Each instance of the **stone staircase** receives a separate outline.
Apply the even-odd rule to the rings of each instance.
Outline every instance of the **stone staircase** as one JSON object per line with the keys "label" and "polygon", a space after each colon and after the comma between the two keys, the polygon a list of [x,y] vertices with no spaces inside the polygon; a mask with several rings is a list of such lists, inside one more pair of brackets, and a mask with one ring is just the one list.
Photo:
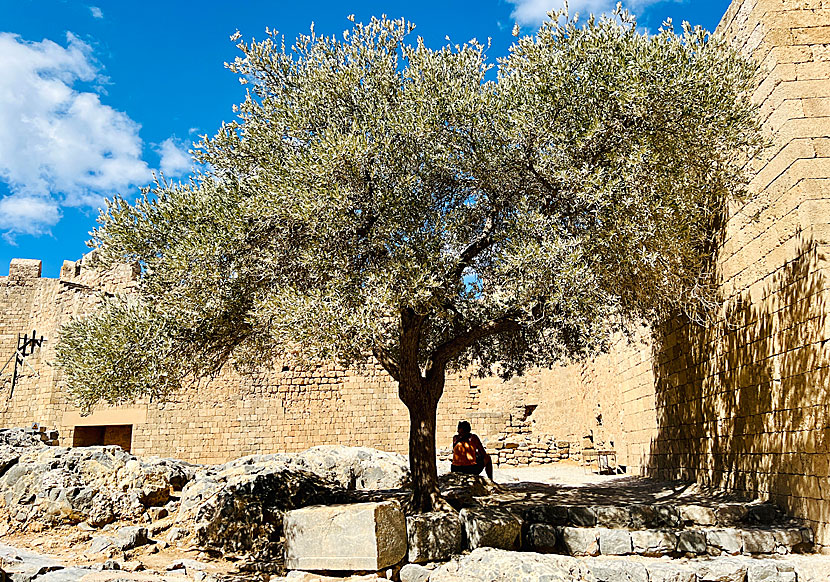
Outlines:
{"label": "stone staircase", "polygon": [[813,532],[772,504],[756,502],[714,502],[709,504],[661,503],[618,505],[531,505],[522,509],[523,527],[523,549],[534,552],[565,554],[575,556],[621,556],[634,555],[650,557],[666,556],[692,558],[702,556],[738,555],[763,557],[812,552]]}

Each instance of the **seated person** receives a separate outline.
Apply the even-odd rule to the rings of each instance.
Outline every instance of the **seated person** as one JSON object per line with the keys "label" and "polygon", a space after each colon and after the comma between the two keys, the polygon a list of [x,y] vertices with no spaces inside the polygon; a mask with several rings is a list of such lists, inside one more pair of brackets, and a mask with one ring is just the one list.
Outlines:
{"label": "seated person", "polygon": [[493,479],[493,470],[491,458],[484,448],[478,436],[472,433],[470,423],[462,420],[458,425],[458,434],[453,437],[453,454],[451,471],[468,474],[479,475],[484,468],[488,478]]}

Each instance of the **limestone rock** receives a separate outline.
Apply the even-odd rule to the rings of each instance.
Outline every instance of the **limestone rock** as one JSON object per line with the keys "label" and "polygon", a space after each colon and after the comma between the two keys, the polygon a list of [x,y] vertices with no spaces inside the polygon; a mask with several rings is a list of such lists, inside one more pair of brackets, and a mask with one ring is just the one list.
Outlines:
{"label": "limestone rock", "polygon": [[561,529],[561,534],[564,546],[569,555],[576,556],[596,556],[599,552],[598,535],[596,529],[592,528],[583,528],[565,527]]}
{"label": "limestone rock", "polygon": [[685,553],[696,554],[704,554],[707,550],[706,539],[705,535],[702,531],[694,530],[681,530],[677,536],[677,551]]}
{"label": "limestone rock", "polygon": [[659,556],[669,554],[675,551],[677,546],[677,540],[676,536],[673,532],[654,530],[636,530],[631,532],[632,547],[635,554],[650,556]]}
{"label": "limestone rock", "polygon": [[708,545],[726,553],[735,555],[741,553],[743,546],[741,531],[733,528],[710,530],[706,532],[706,540]]}
{"label": "limestone rock", "polygon": [[285,564],[287,568],[329,571],[342,571],[379,570],[398,563],[406,554],[406,522],[398,504],[393,502],[324,506],[313,506],[287,512],[284,520],[285,548]]}
{"label": "limestone rock", "polygon": [[627,527],[630,521],[630,513],[627,508],[612,506],[600,506],[595,509],[596,519],[597,525],[609,528],[623,528]]}
{"label": "limestone rock", "polygon": [[453,512],[435,512],[410,516],[406,517],[406,523],[408,546],[408,562],[419,563],[435,561],[445,561],[453,555],[460,553],[462,546],[462,530],[459,516]]}
{"label": "limestone rock", "polygon": [[648,564],[648,570],[649,582],[696,582],[696,576],[693,570],[681,564],[668,563],[664,564],[658,563]]}
{"label": "limestone rock", "polygon": [[283,459],[272,460],[268,463],[242,463],[234,462],[210,468],[199,473],[182,491],[180,508],[177,514],[175,525],[192,537],[198,545],[225,552],[255,556],[257,561],[272,561],[283,553],[280,542],[285,511],[310,505],[341,502],[348,500],[335,484],[309,472],[290,467]]}
{"label": "limestone rock", "polygon": [[492,548],[478,548],[468,555],[459,557],[437,568],[429,578],[429,582],[492,582],[496,580],[504,581],[541,582],[571,582],[575,580],[594,580],[584,561],[567,556],[548,554],[540,554],[527,552],[519,553]]}
{"label": "limestone rock", "polygon": [[743,551],[750,554],[763,554],[774,553],[777,545],[774,533],[768,530],[743,530],[741,535],[743,544]]}
{"label": "limestone rock", "polygon": [[116,533],[113,542],[120,550],[124,551],[151,543],[148,534],[147,528],[136,526],[121,527]]}
{"label": "limestone rock", "polygon": [[95,527],[104,525],[117,519],[138,520],[148,506],[166,502],[169,497],[171,485],[166,473],[155,462],[146,463],[114,446],[69,448],[52,446],[22,448],[18,460],[0,476],[0,493],[10,514],[20,521],[41,520],[50,524],[87,522]]}
{"label": "limestone rock", "polygon": [[744,582],[747,572],[746,564],[742,561],[734,558],[719,558],[721,559],[707,560],[694,564],[699,582]]}
{"label": "limestone rock", "polygon": [[649,582],[648,572],[643,564],[628,560],[611,560],[595,559],[590,561],[589,565],[590,571],[597,582]]}
{"label": "limestone rock", "polygon": [[559,528],[546,524],[531,524],[528,528],[528,533],[526,542],[526,546],[532,551],[542,553],[554,553],[559,545]]}
{"label": "limestone rock", "polygon": [[422,566],[415,564],[407,564],[401,568],[399,575],[401,582],[428,582],[432,571]]}
{"label": "limestone rock", "polygon": [[524,518],[527,523],[536,523],[563,526],[568,525],[569,508],[567,506],[547,504],[548,505],[534,505],[525,509],[524,514]]}
{"label": "limestone rock", "polygon": [[717,524],[717,517],[714,509],[710,507],[701,505],[683,505],[678,508],[680,517],[682,521],[695,525],[701,525],[708,526]]}
{"label": "limestone rock", "polygon": [[467,545],[471,550],[481,547],[490,547],[511,550],[520,549],[522,524],[521,520],[513,513],[502,509],[488,507],[486,508],[468,508],[461,510],[459,515],[464,528]]}
{"label": "limestone rock", "polygon": [[626,530],[602,528],[597,528],[599,533],[599,546],[601,555],[625,555],[632,553],[632,541],[630,532]]}

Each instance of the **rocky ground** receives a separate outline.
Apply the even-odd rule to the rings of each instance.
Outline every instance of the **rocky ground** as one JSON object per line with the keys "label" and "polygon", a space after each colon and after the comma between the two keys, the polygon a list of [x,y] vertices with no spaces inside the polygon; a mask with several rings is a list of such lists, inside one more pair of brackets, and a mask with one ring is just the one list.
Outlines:
{"label": "rocky ground", "polygon": [[[568,461],[540,467],[496,471],[495,481],[458,479],[456,474],[442,477],[442,492],[459,510],[468,549],[440,562],[403,564],[381,571],[328,577],[304,572],[283,572],[283,517],[288,510],[315,505],[404,499],[409,481],[405,457],[366,448],[322,446],[297,454],[254,455],[219,465],[199,466],[172,459],[137,458],[116,447],[63,448],[44,444],[38,434],[18,429],[0,429],[0,566],[14,582],[218,581],[267,580],[315,581],[328,580],[425,582],[583,580],[590,582],[786,582],[830,579],[830,557],[792,554],[809,546],[804,530],[770,505],[746,505],[744,501],[682,483],[660,483],[623,476],[597,476]],[[489,524],[497,523],[502,512],[508,525],[522,528],[522,547],[547,552],[565,550],[580,557],[475,547],[482,514]],[[655,551],[661,542],[671,536],[671,548]],[[698,539],[703,546],[697,550],[682,547]],[[444,527],[432,516],[427,529]],[[522,526],[513,525],[514,516],[521,516]],[[648,547],[638,553],[638,543]]]}

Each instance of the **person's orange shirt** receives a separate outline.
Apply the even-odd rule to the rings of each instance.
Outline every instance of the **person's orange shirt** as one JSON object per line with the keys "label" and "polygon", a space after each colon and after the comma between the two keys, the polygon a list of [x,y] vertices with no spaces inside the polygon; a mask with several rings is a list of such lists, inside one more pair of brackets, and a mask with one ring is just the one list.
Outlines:
{"label": "person's orange shirt", "polygon": [[469,466],[476,465],[479,458],[483,459],[486,453],[480,439],[474,434],[470,434],[468,438],[462,439],[456,434],[453,439],[453,454],[452,465],[457,466]]}

